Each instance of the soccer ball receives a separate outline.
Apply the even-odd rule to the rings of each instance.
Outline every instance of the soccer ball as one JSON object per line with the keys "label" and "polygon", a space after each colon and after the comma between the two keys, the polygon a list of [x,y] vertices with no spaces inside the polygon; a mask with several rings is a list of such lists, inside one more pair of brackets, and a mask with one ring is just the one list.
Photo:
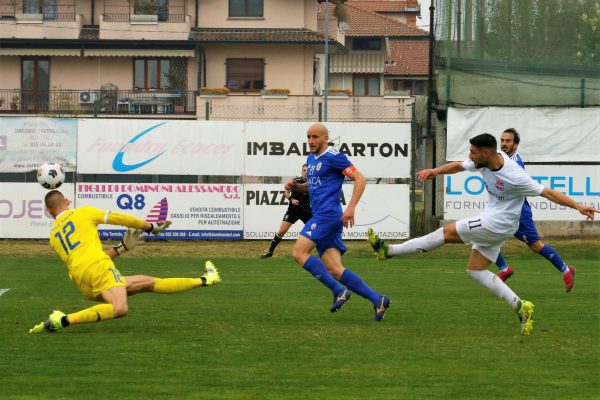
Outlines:
{"label": "soccer ball", "polygon": [[60,165],[56,163],[46,163],[37,168],[37,179],[40,184],[45,188],[49,190],[55,189],[61,186],[65,179],[65,175]]}

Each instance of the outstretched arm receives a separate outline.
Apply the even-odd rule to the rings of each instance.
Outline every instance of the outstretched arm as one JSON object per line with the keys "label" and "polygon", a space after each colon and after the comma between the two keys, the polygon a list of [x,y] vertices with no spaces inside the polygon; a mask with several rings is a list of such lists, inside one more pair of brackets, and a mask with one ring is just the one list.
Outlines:
{"label": "outstretched arm", "polygon": [[439,175],[452,174],[460,172],[465,170],[463,166],[463,162],[458,161],[454,162],[451,162],[435,168],[422,170],[417,173],[417,177],[419,181],[424,181],[428,179],[432,179]]}
{"label": "outstretched arm", "polygon": [[171,225],[171,221],[165,221],[153,223],[148,222],[141,219],[132,215],[120,212],[110,211],[106,219],[105,223],[113,225],[119,225],[124,226],[129,228],[140,229],[148,233],[157,234],[168,228]]}
{"label": "outstretched arm", "polygon": [[362,173],[355,169],[350,175],[346,175],[349,179],[354,181],[354,185],[353,189],[352,196],[342,216],[343,226],[347,228],[349,227],[353,227],[354,223],[355,208],[363,194],[366,186],[366,179]]}
{"label": "outstretched arm", "polygon": [[541,196],[555,203],[569,207],[578,210],[581,214],[585,216],[590,220],[594,220],[595,214],[600,212],[600,211],[590,206],[586,205],[582,205],[576,202],[570,197],[559,192],[555,190],[544,187]]}
{"label": "outstretched arm", "polygon": [[104,249],[104,253],[108,255],[112,259],[116,258],[126,252],[130,251],[138,245],[146,242],[144,233],[141,230],[137,229],[128,228],[125,233],[121,241],[115,246]]}

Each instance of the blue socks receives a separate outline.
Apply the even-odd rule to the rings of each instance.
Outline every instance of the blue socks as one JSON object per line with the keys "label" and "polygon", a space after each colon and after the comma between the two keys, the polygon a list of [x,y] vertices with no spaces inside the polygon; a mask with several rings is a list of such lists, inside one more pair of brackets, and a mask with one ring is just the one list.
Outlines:
{"label": "blue socks", "polygon": [[310,272],[314,277],[331,290],[336,297],[341,294],[344,289],[338,282],[327,270],[324,264],[316,257],[311,255],[307,260],[303,266],[303,268]]}
{"label": "blue socks", "polygon": [[[327,270],[324,264],[316,257],[311,255],[307,260],[303,266],[303,268],[310,272],[318,280],[332,291],[335,296],[340,295],[344,289],[344,288]],[[339,281],[344,284],[349,290],[369,300],[376,305],[380,302],[382,296],[378,293],[366,285],[362,279],[355,273],[347,269],[345,269]]]}
{"label": "blue socks", "polygon": [[[539,253],[541,255],[553,264],[557,270],[564,274],[568,271],[568,267],[560,256],[555,250],[554,248],[547,244],[546,243]],[[500,271],[501,271],[507,268],[507,265],[501,253],[500,253],[495,263]]]}
{"label": "blue socks", "polygon": [[340,279],[340,282],[347,286],[350,291],[354,292],[365,298],[370,300],[374,305],[378,305],[380,301],[382,296],[366,285],[362,279],[356,274],[348,269],[345,269]]}
{"label": "blue socks", "polygon": [[498,257],[495,263],[500,271],[501,271],[505,270],[508,266],[505,261],[501,253],[499,253]]}
{"label": "blue socks", "polygon": [[549,261],[554,265],[556,269],[563,273],[568,272],[568,266],[564,262],[558,253],[549,245],[545,244],[543,248],[540,250],[539,254],[541,255]]}

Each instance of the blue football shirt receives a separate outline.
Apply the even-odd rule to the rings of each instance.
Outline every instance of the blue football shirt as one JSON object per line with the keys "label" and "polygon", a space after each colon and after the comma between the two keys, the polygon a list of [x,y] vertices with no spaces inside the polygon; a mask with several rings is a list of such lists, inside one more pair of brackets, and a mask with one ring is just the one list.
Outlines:
{"label": "blue football shirt", "polygon": [[307,159],[307,170],[308,186],[313,218],[341,218],[342,213],[341,198],[342,186],[345,176],[343,171],[347,170],[349,174],[353,171],[352,164],[345,155],[332,147],[328,147],[326,151],[318,156],[310,153]]}

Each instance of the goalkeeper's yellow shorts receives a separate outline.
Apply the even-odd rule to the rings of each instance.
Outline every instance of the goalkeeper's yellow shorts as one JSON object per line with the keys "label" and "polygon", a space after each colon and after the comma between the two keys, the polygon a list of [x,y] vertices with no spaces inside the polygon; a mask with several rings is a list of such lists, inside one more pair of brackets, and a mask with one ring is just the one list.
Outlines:
{"label": "goalkeeper's yellow shorts", "polygon": [[112,261],[104,259],[82,270],[70,271],[69,276],[85,297],[94,300],[101,300],[100,294],[114,287],[121,286],[126,287],[125,277],[123,277]]}

